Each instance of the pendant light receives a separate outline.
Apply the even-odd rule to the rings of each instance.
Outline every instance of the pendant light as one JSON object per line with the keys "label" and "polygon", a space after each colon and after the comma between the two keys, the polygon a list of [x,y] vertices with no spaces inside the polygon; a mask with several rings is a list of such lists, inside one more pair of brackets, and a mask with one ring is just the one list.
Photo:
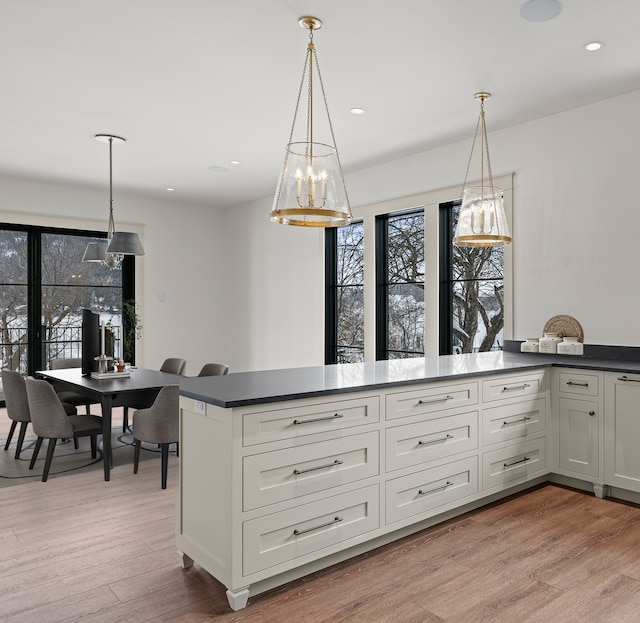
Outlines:
{"label": "pendant light", "polygon": [[109,144],[109,218],[106,242],[93,242],[88,244],[82,261],[95,262],[101,262],[113,269],[120,268],[124,255],[144,255],[144,251],[137,234],[128,232],[116,232],[113,211],[113,178],[112,151],[113,143],[123,143],[127,140],[118,136],[106,134],[96,134],[95,139]]}
{"label": "pendant light", "polygon": [[[347,192],[330,117],[316,52],[313,41],[313,32],[322,27],[322,21],[316,17],[306,16],[299,19],[300,26],[309,30],[309,39],[291,131],[280,178],[270,217],[271,221],[282,224],[302,226],[329,227],[350,224],[351,214]],[[320,89],[331,138],[331,144],[316,142],[314,134],[313,100],[314,94],[314,67]],[[293,141],[305,78],[307,82],[306,126],[304,140]]]}
{"label": "pendant light", "polygon": [[[479,92],[474,94],[475,99],[480,100],[480,112],[463,185],[461,206],[453,244],[459,247],[476,247],[503,246],[512,243],[503,203],[503,190],[494,187],[486,130],[484,107],[484,101],[492,95],[486,92]],[[480,183],[472,187],[466,187],[478,134],[481,138],[480,159]],[[487,176],[485,179],[485,159],[486,161]]]}

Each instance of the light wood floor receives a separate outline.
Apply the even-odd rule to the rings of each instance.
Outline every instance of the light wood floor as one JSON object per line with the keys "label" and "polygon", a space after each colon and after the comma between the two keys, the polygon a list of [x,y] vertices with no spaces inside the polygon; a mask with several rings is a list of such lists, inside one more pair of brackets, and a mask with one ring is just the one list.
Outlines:
{"label": "light wood floor", "polygon": [[250,598],[248,608],[234,613],[228,609],[224,588],[197,565],[185,571],[178,566],[174,541],[175,511],[175,457],[171,458],[169,489],[160,490],[158,459],[147,460],[135,477],[129,464],[115,467],[110,483],[103,482],[101,471],[52,477],[47,483],[36,481],[0,489],[0,623],[124,622],[235,623],[381,623],[385,622],[414,623],[530,622],[633,623],[640,622],[640,508],[552,485],[540,488],[464,516],[273,591]]}

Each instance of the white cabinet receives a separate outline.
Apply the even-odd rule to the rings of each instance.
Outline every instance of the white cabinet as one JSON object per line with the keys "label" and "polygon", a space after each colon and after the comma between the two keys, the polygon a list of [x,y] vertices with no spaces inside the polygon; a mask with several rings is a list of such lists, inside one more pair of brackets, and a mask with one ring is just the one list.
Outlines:
{"label": "white cabinet", "polygon": [[640,375],[607,372],[605,380],[605,455],[604,470],[605,484],[640,493]]}
{"label": "white cabinet", "polygon": [[595,494],[599,497],[603,497],[603,372],[559,368],[554,370],[554,429],[553,442],[554,452],[553,471],[562,475],[592,482]]}
{"label": "white cabinet", "polygon": [[534,369],[520,373],[386,387],[361,392],[227,408],[206,404],[204,409],[193,399],[180,397],[180,462],[176,540],[182,566],[198,563],[227,587],[227,595],[232,609],[245,607],[250,591],[260,592],[390,541],[437,520],[437,516],[480,503],[485,496],[514,488],[546,473],[546,437],[548,393],[545,370]]}

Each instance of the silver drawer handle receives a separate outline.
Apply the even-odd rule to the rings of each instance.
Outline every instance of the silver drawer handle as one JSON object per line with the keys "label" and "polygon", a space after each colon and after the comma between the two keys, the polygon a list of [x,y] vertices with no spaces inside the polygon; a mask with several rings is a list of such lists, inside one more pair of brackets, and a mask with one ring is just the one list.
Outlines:
{"label": "silver drawer handle", "polygon": [[453,438],[453,435],[448,434],[447,433],[445,437],[426,441],[419,440],[418,442],[418,446],[432,444],[440,442],[444,442],[448,440]]}
{"label": "silver drawer handle", "polygon": [[317,422],[326,421],[331,421],[337,419],[345,417],[338,413],[337,413],[332,416],[303,420],[294,420],[293,423],[294,425],[298,425]]}
{"label": "silver drawer handle", "polygon": [[336,516],[333,520],[323,524],[306,529],[302,530],[295,529],[293,532],[294,535],[297,536],[304,534],[330,526],[343,521],[343,518]]}
{"label": "silver drawer handle", "polygon": [[580,383],[572,381],[568,381],[567,383],[566,381],[566,385],[573,386],[587,387],[589,386],[588,382]]}
{"label": "silver drawer handle", "polygon": [[427,491],[420,490],[418,491],[418,495],[425,495],[445,489],[448,487],[453,485],[454,483],[450,481],[448,481],[443,485]]}
{"label": "silver drawer handle", "polygon": [[623,375],[624,376],[618,377],[618,379],[616,380],[627,382],[639,382],[640,384],[640,379],[633,379]]}
{"label": "silver drawer handle", "polygon": [[522,459],[509,464],[505,463],[503,465],[504,468],[508,468],[519,464],[524,463],[530,460],[530,458],[528,457],[526,457]]}
{"label": "silver drawer handle", "polygon": [[531,386],[527,383],[523,383],[522,385],[514,386],[504,386],[502,390],[503,392],[505,391],[518,390],[523,390]]}
{"label": "silver drawer handle", "polygon": [[454,399],[454,397],[450,395],[446,395],[446,396],[428,400],[419,399],[418,402],[419,405],[434,404],[434,403],[445,402]]}
{"label": "silver drawer handle", "polygon": [[523,418],[509,422],[507,421],[503,421],[503,426],[507,426],[520,423],[525,422],[531,419],[531,417],[525,416]]}
{"label": "silver drawer handle", "polygon": [[336,459],[333,463],[328,464],[310,468],[302,470],[294,469],[292,474],[298,475],[331,467],[344,464],[342,463],[344,462]]}

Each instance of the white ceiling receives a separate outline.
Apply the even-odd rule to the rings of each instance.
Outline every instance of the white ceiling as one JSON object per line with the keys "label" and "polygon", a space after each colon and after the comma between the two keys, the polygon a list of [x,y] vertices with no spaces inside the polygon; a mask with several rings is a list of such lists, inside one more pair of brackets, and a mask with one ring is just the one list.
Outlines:
{"label": "white ceiling", "polygon": [[[473,92],[488,89],[494,96],[485,104],[488,132],[640,89],[640,2],[636,0],[562,0],[561,16],[544,23],[527,23],[519,15],[519,0],[2,0],[0,27],[0,174],[106,188],[108,180],[108,146],[92,139],[97,132],[124,136],[128,143],[114,146],[114,196],[121,190],[167,199],[167,186],[176,188],[170,199],[214,206],[229,206],[272,194],[283,162],[309,36],[296,22],[301,15],[315,15],[324,21],[315,43],[340,155],[345,172],[462,139],[471,139],[479,110]],[[586,53],[582,44],[597,38],[606,44],[599,53]],[[351,107],[363,107],[367,114],[357,117],[348,112]],[[226,173],[210,171],[211,166],[229,169]]]}

